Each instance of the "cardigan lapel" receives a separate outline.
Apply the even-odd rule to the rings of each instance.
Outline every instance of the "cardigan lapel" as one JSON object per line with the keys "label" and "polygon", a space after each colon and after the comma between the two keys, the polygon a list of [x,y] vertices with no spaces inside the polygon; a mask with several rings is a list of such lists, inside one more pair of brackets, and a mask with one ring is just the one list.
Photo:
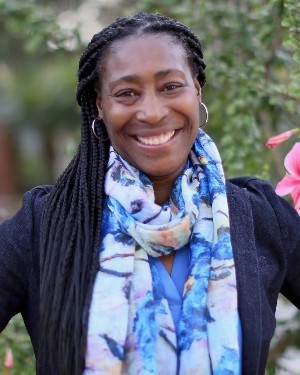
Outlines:
{"label": "cardigan lapel", "polygon": [[247,190],[244,188],[240,188],[227,181],[227,187],[232,243],[236,268],[238,299],[238,307],[242,328],[242,361],[243,375],[254,375],[258,374],[259,369],[262,329],[262,322],[261,299],[258,260],[255,242],[254,230],[252,216],[252,212]]}

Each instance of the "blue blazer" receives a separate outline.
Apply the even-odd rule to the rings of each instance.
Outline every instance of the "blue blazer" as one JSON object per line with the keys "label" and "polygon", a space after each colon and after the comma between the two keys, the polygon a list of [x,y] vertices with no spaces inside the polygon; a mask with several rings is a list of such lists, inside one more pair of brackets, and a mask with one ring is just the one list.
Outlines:
{"label": "blue blazer", "polygon": [[[244,177],[227,181],[227,188],[230,217],[232,242],[236,267],[238,295],[238,305],[242,328],[243,343],[242,348],[242,366],[244,375],[264,375],[270,343],[275,327],[275,312],[278,295],[281,292],[295,305],[300,309],[300,218],[292,207],[287,202],[276,195],[271,186],[264,181],[254,178]],[[0,225],[0,331],[2,331],[13,316],[21,311],[38,361],[39,285],[39,236],[41,217],[51,186],[39,186],[25,194],[22,209],[13,217]],[[39,375],[58,375],[51,368]]]}

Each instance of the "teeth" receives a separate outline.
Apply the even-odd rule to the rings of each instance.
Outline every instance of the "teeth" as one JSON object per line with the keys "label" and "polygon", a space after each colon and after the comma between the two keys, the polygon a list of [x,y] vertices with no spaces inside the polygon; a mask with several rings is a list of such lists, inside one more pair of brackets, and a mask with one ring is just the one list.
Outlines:
{"label": "teeth", "polygon": [[162,134],[158,136],[152,137],[145,137],[137,136],[138,141],[146,145],[160,145],[165,143],[171,139],[174,136],[175,132],[174,130]]}

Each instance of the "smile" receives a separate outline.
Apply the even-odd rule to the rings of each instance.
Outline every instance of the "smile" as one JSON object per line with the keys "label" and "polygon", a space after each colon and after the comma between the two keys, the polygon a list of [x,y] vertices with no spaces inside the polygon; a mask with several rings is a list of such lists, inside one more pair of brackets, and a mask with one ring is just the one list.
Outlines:
{"label": "smile", "polygon": [[163,133],[157,136],[145,137],[137,136],[137,140],[141,143],[145,145],[159,145],[163,144],[167,142],[174,136],[175,132],[175,130],[164,133]]}

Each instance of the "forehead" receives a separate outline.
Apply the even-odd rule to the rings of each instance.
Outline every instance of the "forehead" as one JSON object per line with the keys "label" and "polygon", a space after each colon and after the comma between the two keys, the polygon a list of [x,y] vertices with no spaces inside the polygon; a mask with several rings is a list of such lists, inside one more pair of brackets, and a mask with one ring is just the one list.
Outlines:
{"label": "forehead", "polygon": [[144,34],[139,36],[133,35],[113,42],[105,55],[101,68],[101,80],[119,78],[118,75],[128,75],[133,74],[138,75],[142,75],[148,72],[173,69],[176,70],[190,70],[185,51],[181,44],[172,37],[166,34]]}

